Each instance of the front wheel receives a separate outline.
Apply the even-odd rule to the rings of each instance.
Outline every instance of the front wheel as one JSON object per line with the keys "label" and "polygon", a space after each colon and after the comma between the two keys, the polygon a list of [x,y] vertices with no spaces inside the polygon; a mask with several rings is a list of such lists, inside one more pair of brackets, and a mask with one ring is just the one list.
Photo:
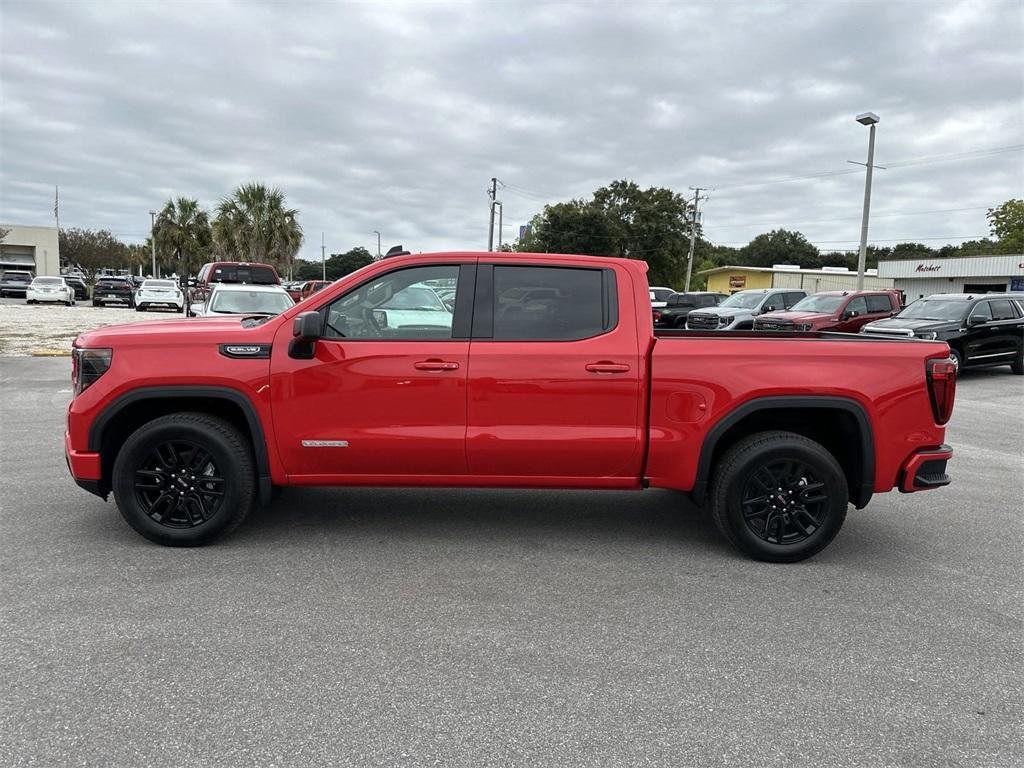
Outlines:
{"label": "front wheel", "polygon": [[834,539],[844,523],[848,504],[848,490],[845,476],[837,461],[822,445],[798,434],[781,431],[756,433],[741,440],[726,451],[716,465],[711,490],[712,515],[718,528],[728,541],[755,560],[786,563],[801,561],[818,553]]}
{"label": "front wheel", "polygon": [[125,442],[115,461],[112,486],[116,503],[123,517],[136,531],[149,540],[168,546],[194,546],[206,544],[232,531],[244,520],[253,505],[256,480],[252,454],[247,441],[236,428],[224,421],[206,414],[185,412],[160,417],[140,427]]}
{"label": "front wheel", "polygon": [[1016,359],[1011,365],[1012,372],[1017,375],[1024,375],[1024,344],[1022,344],[1018,351]]}

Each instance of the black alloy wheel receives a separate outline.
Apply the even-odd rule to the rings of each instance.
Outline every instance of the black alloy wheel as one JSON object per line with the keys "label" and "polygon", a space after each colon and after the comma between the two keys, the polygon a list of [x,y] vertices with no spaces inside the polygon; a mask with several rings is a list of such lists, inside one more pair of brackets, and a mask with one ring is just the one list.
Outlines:
{"label": "black alloy wheel", "polygon": [[764,464],[751,474],[743,492],[742,502],[744,523],[757,537],[772,544],[794,544],[805,540],[820,528],[827,513],[828,498],[824,491],[824,483],[816,479],[812,470],[804,462],[783,460]]}
{"label": "black alloy wheel", "polygon": [[846,477],[836,458],[822,445],[802,435],[784,431],[769,431],[749,435],[728,448],[714,464],[709,498],[713,521],[728,541],[748,556],[769,562],[792,563],[811,557],[826,547],[838,533],[845,520],[849,497]]}
{"label": "black alloy wheel", "polygon": [[197,444],[185,440],[156,443],[135,472],[134,487],[136,500],[143,512],[160,525],[170,528],[191,528],[209,521],[220,509],[223,502],[226,481],[209,451]]}
{"label": "black alloy wheel", "polygon": [[114,462],[111,484],[117,506],[125,520],[140,534],[150,540],[167,546],[194,546],[206,544],[230,532],[244,520],[254,504],[257,481],[252,442],[232,424],[207,413],[179,412],[157,418],[140,426],[124,442]]}

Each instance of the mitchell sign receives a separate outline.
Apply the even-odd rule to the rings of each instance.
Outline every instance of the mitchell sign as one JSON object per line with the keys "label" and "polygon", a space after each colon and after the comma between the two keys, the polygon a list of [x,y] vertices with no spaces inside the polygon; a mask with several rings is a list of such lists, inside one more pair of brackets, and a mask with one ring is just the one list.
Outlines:
{"label": "mitchell sign", "polygon": [[932,265],[920,264],[916,268],[915,272],[937,272],[941,270],[941,265],[931,264]]}

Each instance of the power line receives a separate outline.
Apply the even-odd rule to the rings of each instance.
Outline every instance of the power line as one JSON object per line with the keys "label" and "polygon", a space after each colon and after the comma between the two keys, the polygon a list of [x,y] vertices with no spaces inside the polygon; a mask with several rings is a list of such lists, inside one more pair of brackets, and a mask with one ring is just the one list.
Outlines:
{"label": "power line", "polygon": [[[800,223],[778,224],[778,220],[764,220],[756,222],[749,222],[721,225],[716,225],[716,229],[735,228],[739,227],[769,225],[779,228],[792,228],[805,226],[809,224],[843,221],[859,220],[860,217],[839,217],[810,220]],[[977,206],[971,207],[944,209],[936,209],[921,211],[893,212],[878,214],[872,214],[872,219],[894,217],[970,211],[987,210],[989,206]]]}
{"label": "power line", "polygon": [[[926,164],[978,158],[1024,150],[1024,144],[1011,145],[917,158],[886,163],[886,168],[891,169]],[[804,174],[781,178],[727,185],[719,185],[715,189],[735,189],[775,184],[801,180],[824,178],[859,173],[863,172],[858,168],[850,169],[817,171]]]}

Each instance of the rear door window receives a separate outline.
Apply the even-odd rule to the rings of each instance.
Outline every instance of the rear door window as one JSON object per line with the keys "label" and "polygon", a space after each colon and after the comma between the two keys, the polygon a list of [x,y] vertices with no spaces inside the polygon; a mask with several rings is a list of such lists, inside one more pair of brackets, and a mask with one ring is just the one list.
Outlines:
{"label": "rear door window", "polygon": [[609,271],[600,269],[495,265],[493,271],[493,340],[549,341],[579,340],[599,335],[614,327],[614,315],[609,310],[608,281],[614,286],[614,275]]}
{"label": "rear door window", "polygon": [[867,305],[869,313],[885,313],[893,311],[891,301],[888,295],[875,294],[866,297]]}
{"label": "rear door window", "polygon": [[993,319],[998,320],[1005,320],[1016,319],[1017,315],[1014,309],[1013,303],[1007,299],[1002,300],[995,300],[990,302]]}

